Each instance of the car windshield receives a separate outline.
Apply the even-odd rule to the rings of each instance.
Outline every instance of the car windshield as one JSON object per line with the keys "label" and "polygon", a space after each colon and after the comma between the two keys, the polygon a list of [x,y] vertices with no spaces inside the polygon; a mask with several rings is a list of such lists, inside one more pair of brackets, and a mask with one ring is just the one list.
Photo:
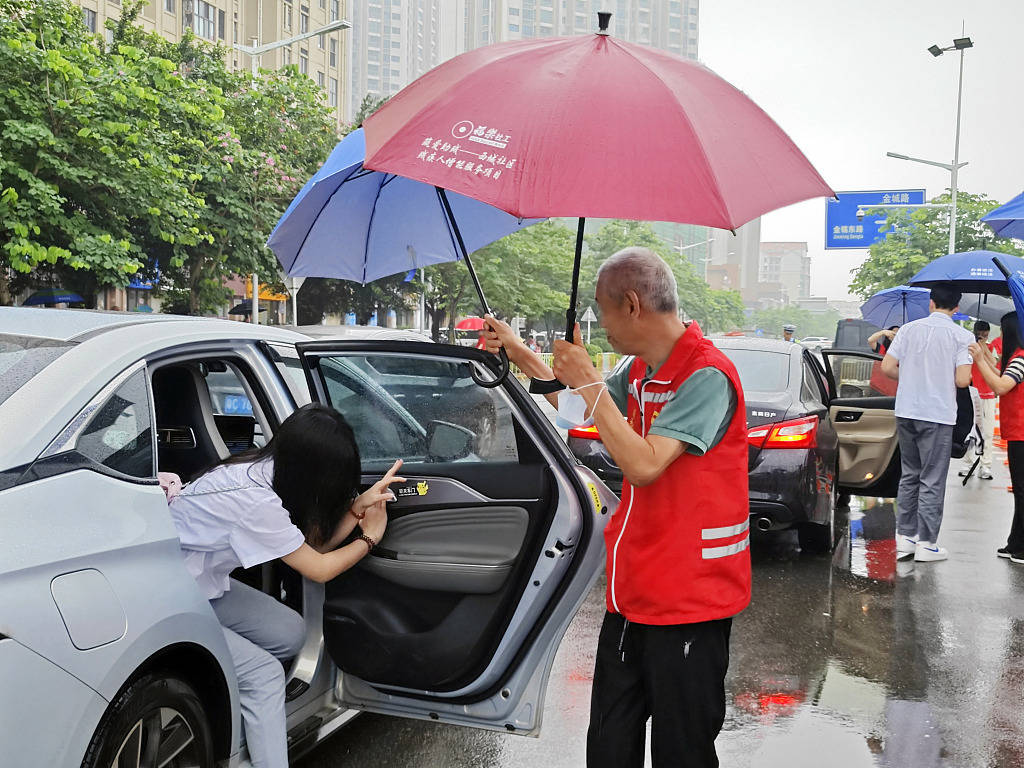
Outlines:
{"label": "car windshield", "polygon": [[0,334],[0,403],[2,403],[22,386],[75,344],[67,341],[36,337]]}
{"label": "car windshield", "polygon": [[744,391],[778,392],[787,390],[789,386],[790,354],[760,350],[732,348],[726,348],[722,350],[735,365]]}

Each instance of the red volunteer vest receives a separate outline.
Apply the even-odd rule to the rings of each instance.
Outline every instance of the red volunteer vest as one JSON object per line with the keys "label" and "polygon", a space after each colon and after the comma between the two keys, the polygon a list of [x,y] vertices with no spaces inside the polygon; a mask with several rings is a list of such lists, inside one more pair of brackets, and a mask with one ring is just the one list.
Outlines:
{"label": "red volunteer vest", "polygon": [[[1000,397],[999,412],[999,425],[1001,437],[1008,441],[1024,441],[1024,383],[1016,386],[1006,394]],[[1024,350],[1019,350],[1012,356],[1011,360],[1024,357]]]}
{"label": "red volunteer vest", "polygon": [[748,448],[745,405],[740,381],[733,365],[702,333],[693,321],[651,380],[645,380],[646,362],[636,358],[629,376],[628,420],[636,432],[645,437],[663,405],[694,371],[711,366],[726,374],[738,398],[733,418],[720,442],[702,457],[684,453],[671,464],[655,482],[645,487],[635,487],[624,481],[622,501],[605,530],[607,557],[607,609],[640,624],[665,625],[701,622],[734,616],[750,603],[751,571],[749,552]]}

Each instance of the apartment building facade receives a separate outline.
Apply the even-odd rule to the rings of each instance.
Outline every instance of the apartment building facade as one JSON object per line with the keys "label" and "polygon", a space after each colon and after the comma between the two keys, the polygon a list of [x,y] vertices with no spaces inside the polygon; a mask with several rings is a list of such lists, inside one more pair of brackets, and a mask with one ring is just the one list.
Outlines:
{"label": "apartment building facade", "polygon": [[[345,18],[345,0],[150,0],[139,16],[138,23],[148,31],[157,33],[173,42],[180,40],[186,30],[190,30],[200,39],[227,47],[226,62],[230,69],[250,69],[253,63],[249,56],[235,49],[234,45],[266,44],[287,39],[322,27],[335,20]],[[259,56],[259,67],[272,70],[294,64],[323,90],[325,102],[334,109],[339,127],[352,119],[348,110],[350,77],[348,72],[349,48],[348,30],[343,29],[301,40]],[[74,0],[82,9],[84,22],[88,29],[111,40],[112,34],[105,24],[108,19],[118,20],[123,10],[120,0]]]}

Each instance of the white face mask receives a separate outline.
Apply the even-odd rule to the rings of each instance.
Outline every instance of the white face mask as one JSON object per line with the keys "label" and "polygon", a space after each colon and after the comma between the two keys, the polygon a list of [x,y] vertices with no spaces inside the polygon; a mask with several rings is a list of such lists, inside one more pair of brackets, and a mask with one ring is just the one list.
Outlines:
{"label": "white face mask", "polygon": [[567,429],[579,426],[586,427],[593,425],[594,421],[593,417],[587,418],[587,403],[581,395],[570,389],[564,389],[557,394],[558,406],[556,421],[556,425],[562,428]]}

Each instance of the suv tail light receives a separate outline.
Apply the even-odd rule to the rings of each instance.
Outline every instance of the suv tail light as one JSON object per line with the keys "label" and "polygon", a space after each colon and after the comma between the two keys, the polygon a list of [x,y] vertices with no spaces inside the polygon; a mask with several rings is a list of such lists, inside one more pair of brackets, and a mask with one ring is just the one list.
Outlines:
{"label": "suv tail light", "polygon": [[816,436],[819,420],[817,416],[810,416],[767,425],[750,428],[748,432],[748,442],[755,447],[776,449],[781,448],[810,448],[816,446]]}
{"label": "suv tail light", "polygon": [[596,426],[589,426],[585,427],[581,426],[577,426],[568,430],[568,436],[583,439],[600,440],[600,436]]}

